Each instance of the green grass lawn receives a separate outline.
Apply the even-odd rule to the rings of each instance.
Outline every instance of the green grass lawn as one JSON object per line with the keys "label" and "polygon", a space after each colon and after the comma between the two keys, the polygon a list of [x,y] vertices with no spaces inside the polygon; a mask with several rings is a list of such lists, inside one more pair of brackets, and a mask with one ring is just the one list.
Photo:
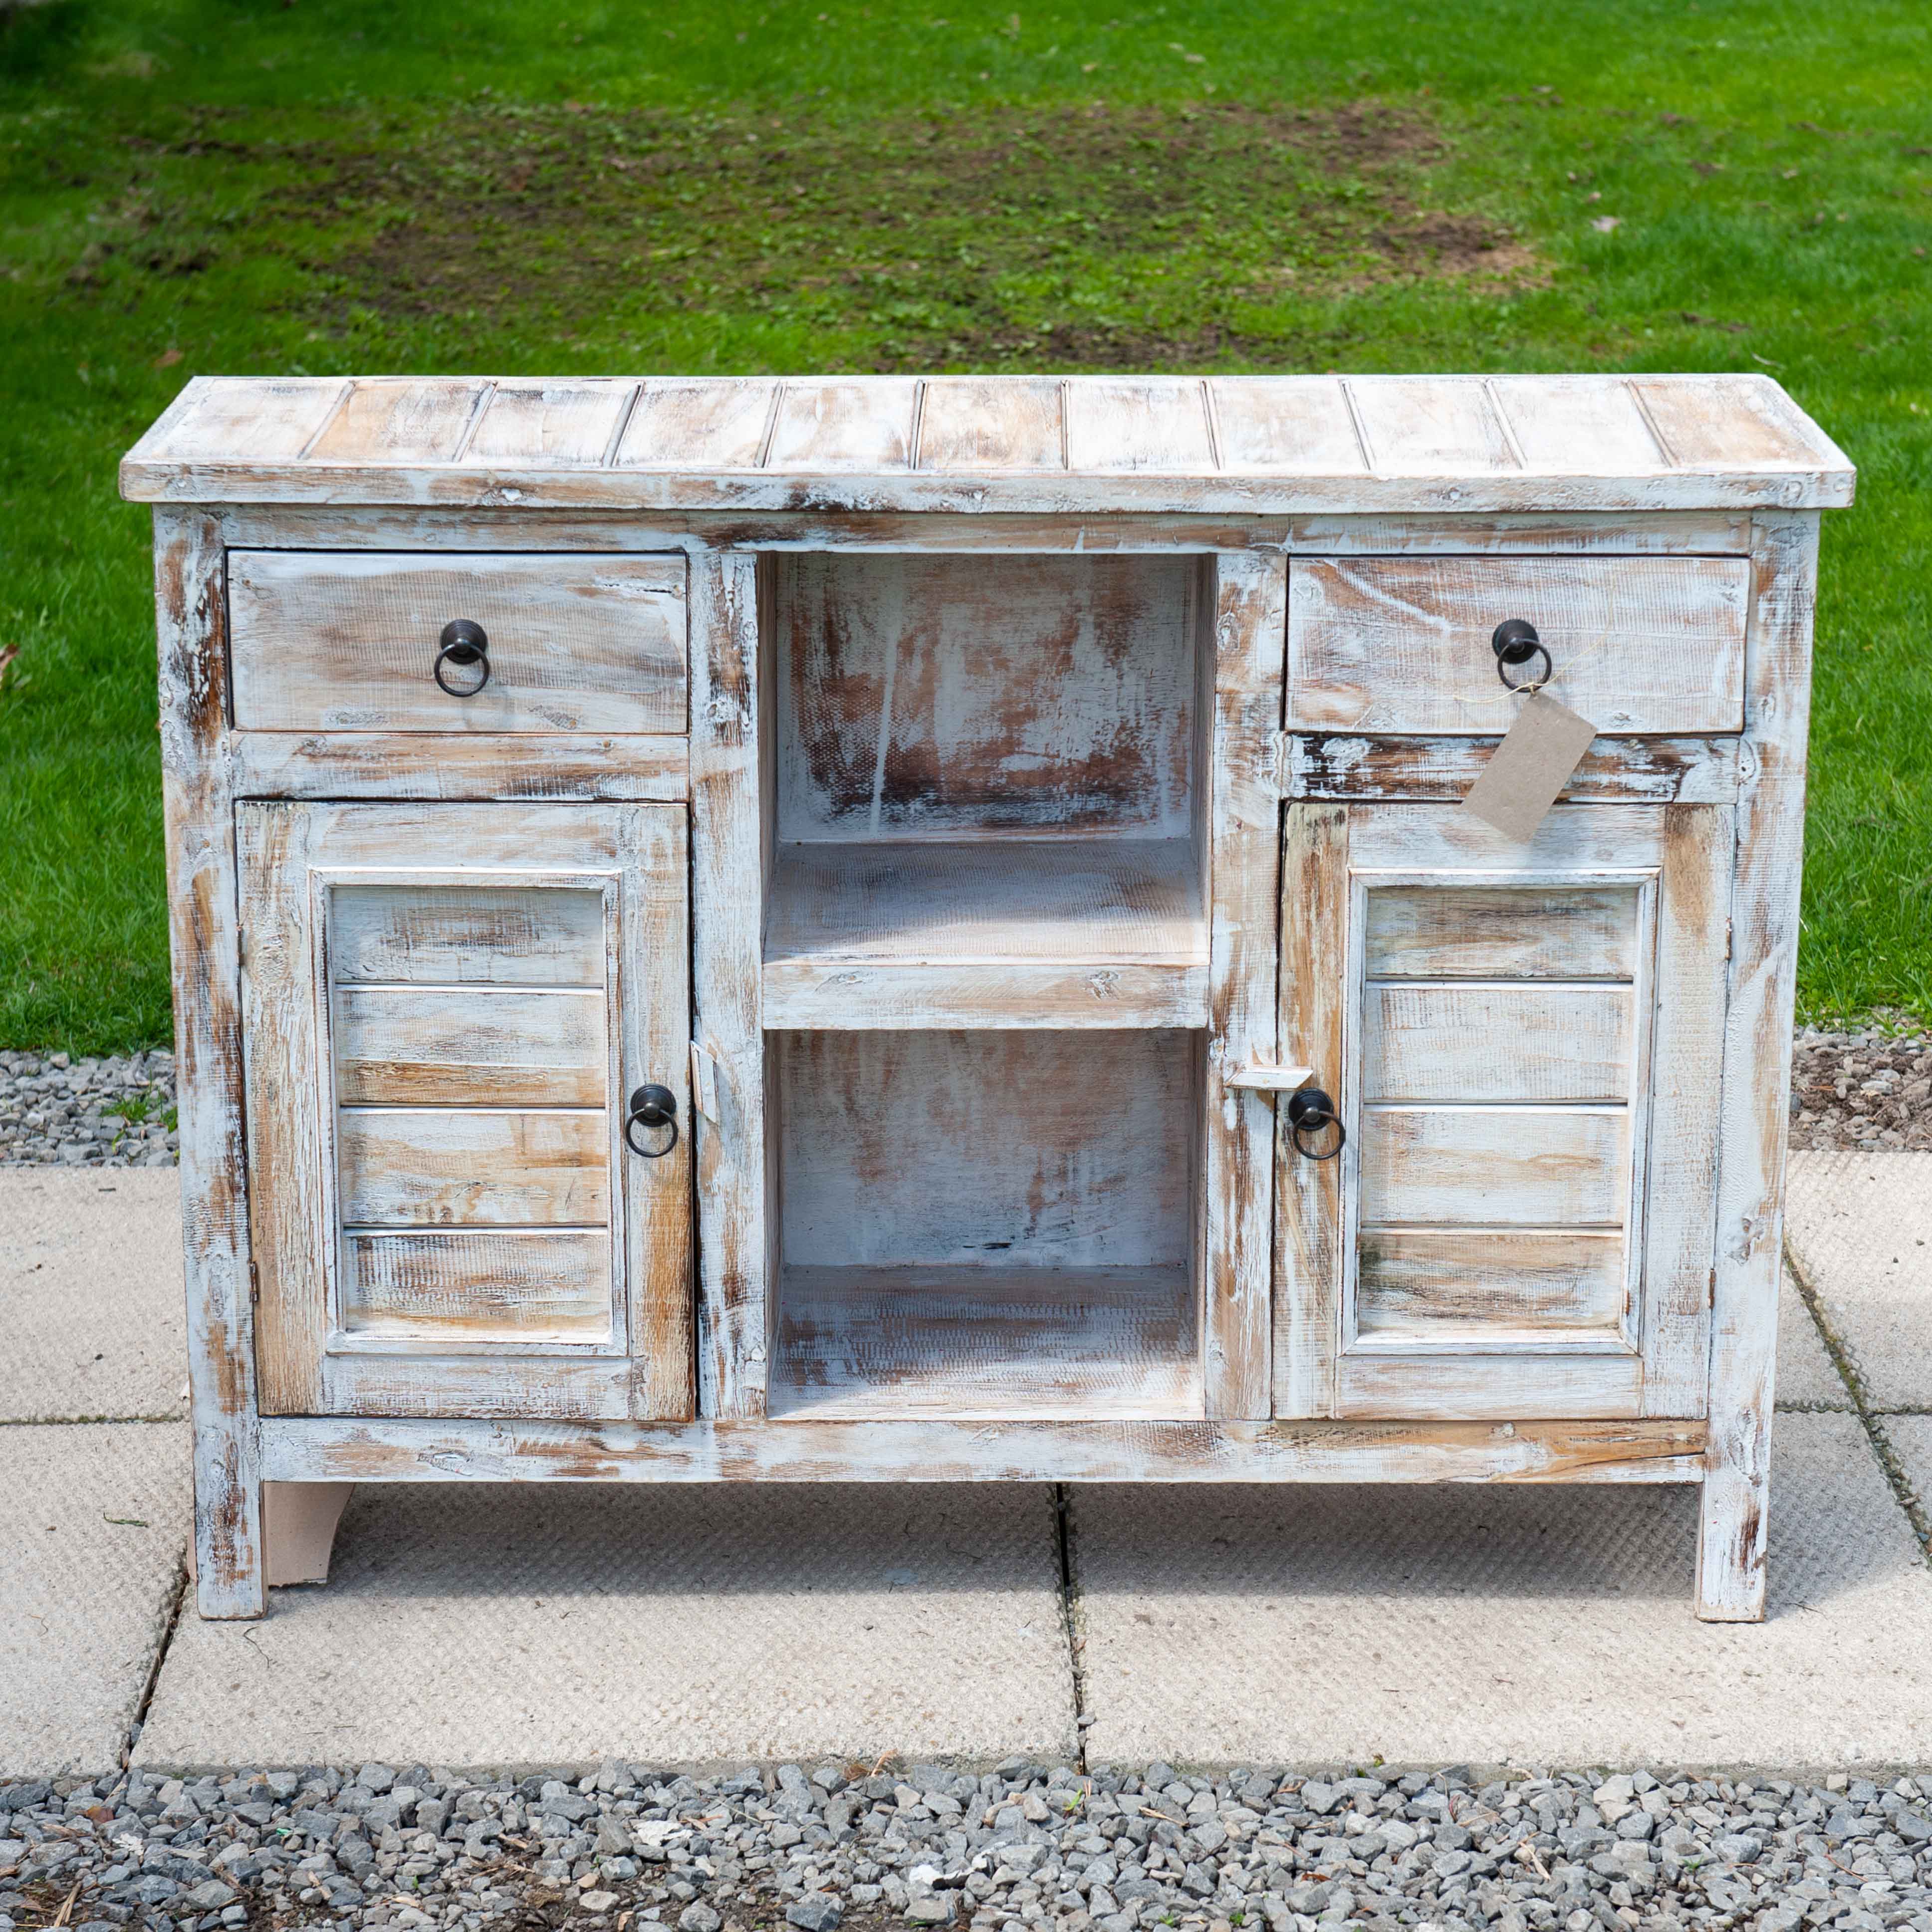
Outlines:
{"label": "green grass lawn", "polygon": [[1602,0],[1567,8],[1498,0],[1315,0],[1300,7],[1066,5],[1051,11],[820,0],[717,0],[702,7],[496,0],[54,0],[0,18],[0,1044],[97,1051],[162,1042],[170,1034],[146,518],[115,496],[115,460],[191,374],[205,373],[790,371],[813,369],[1770,370],[1860,465],[1858,507],[1826,520],[1801,1000],[1813,1017],[1932,1006],[1932,14],[1922,0]]}

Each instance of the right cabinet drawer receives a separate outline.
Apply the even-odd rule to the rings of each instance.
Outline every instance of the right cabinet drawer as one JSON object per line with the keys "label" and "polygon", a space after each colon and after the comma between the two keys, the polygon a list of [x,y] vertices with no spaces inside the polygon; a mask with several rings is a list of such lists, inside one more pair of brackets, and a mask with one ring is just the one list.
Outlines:
{"label": "right cabinet drawer", "polygon": [[686,729],[686,562],[682,555],[236,550],[228,558],[235,723],[242,730],[556,734],[682,734]]}
{"label": "right cabinet drawer", "polygon": [[[1520,701],[1504,689],[1491,640],[1498,624],[1516,619],[1533,624],[1550,659],[1550,692],[1609,735],[1724,734],[1742,730],[1750,563],[1743,556],[1393,558],[1296,560],[1291,566],[1287,663],[1288,729],[1388,735],[1493,736],[1506,731]],[[1512,684],[1542,670],[1540,658],[1510,672]]]}

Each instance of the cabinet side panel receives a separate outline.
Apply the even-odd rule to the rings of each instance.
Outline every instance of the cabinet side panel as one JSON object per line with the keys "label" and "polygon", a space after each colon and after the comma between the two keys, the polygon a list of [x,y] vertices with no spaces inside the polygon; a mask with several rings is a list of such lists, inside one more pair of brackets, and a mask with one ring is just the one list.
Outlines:
{"label": "cabinet side panel", "polygon": [[699,1401],[700,1414],[725,1418],[763,1416],[766,1378],[767,1216],[764,1041],[760,988],[763,861],[759,778],[758,605],[756,560],[748,555],[706,554],[693,558],[692,580],[692,762],[693,952],[698,1040],[718,1063],[717,1118],[696,1120],[700,1250]]}
{"label": "cabinet side panel", "polygon": [[206,1617],[259,1616],[265,1608],[260,1453],[243,1124],[243,1068],[232,803],[224,753],[227,711],[226,612],[223,534],[219,519],[204,513],[157,510],[154,521],[160,718],[179,1109],[184,1266],[188,1304],[199,1606]]}
{"label": "cabinet side panel", "polygon": [[1287,601],[1286,559],[1243,554],[1217,558],[1212,637],[1216,689],[1210,775],[1210,1045],[1204,1096],[1207,1214],[1205,1316],[1207,1409],[1210,1416],[1264,1420],[1270,1413],[1274,1107],[1271,1096],[1228,1085],[1223,1075],[1241,1066],[1276,1064],[1276,934],[1280,905],[1280,797],[1274,777],[1275,736],[1280,727]]}
{"label": "cabinet side panel", "polygon": [[1763,1616],[1769,1452],[1793,1005],[1798,941],[1818,518],[1812,512],[1764,518],[1756,527],[1752,562],[1754,598],[1748,642],[1747,724],[1756,758],[1738,802],[1737,860],[1731,895],[1732,946],[1726,1028],[1711,1347],[1708,1466],[1703,1490],[1699,1553],[1699,1615],[1710,1621],[1756,1621]]}

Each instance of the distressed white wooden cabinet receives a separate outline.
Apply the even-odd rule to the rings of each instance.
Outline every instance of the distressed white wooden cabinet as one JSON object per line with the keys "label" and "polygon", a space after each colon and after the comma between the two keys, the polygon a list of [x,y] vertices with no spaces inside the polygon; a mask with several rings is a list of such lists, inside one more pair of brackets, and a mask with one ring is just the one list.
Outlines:
{"label": "distressed white wooden cabinet", "polygon": [[[1700,1614],[1760,1616],[1817,520],[1852,491],[1846,460],[1769,380],[1720,377],[195,381],[124,462],[123,490],[154,508],[204,1615],[263,1610],[263,1484],[460,1480],[1530,1480],[1701,1483]],[[1508,621],[1534,626],[1558,696],[1600,734],[1539,830],[1512,842],[1460,802],[1522,703],[1492,638]]]}

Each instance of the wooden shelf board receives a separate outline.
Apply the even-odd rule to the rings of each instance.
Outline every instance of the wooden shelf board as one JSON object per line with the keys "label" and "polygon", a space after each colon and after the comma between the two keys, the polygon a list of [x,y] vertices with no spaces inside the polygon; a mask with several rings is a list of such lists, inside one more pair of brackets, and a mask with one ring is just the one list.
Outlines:
{"label": "wooden shelf board", "polygon": [[1041,1420],[1190,1419],[1202,1415],[1204,1400],[1192,1286],[1186,1267],[1013,1268],[960,1267],[785,1268],[781,1280],[778,1334],[768,1396],[770,1416],[800,1420],[1016,1418]]}
{"label": "wooden shelf board", "polygon": [[1198,871],[1192,843],[1186,839],[1060,836],[788,844],[778,848],[767,906],[764,976],[766,1027],[772,1028],[887,1026],[1198,1026],[1206,1024],[1208,932]]}

